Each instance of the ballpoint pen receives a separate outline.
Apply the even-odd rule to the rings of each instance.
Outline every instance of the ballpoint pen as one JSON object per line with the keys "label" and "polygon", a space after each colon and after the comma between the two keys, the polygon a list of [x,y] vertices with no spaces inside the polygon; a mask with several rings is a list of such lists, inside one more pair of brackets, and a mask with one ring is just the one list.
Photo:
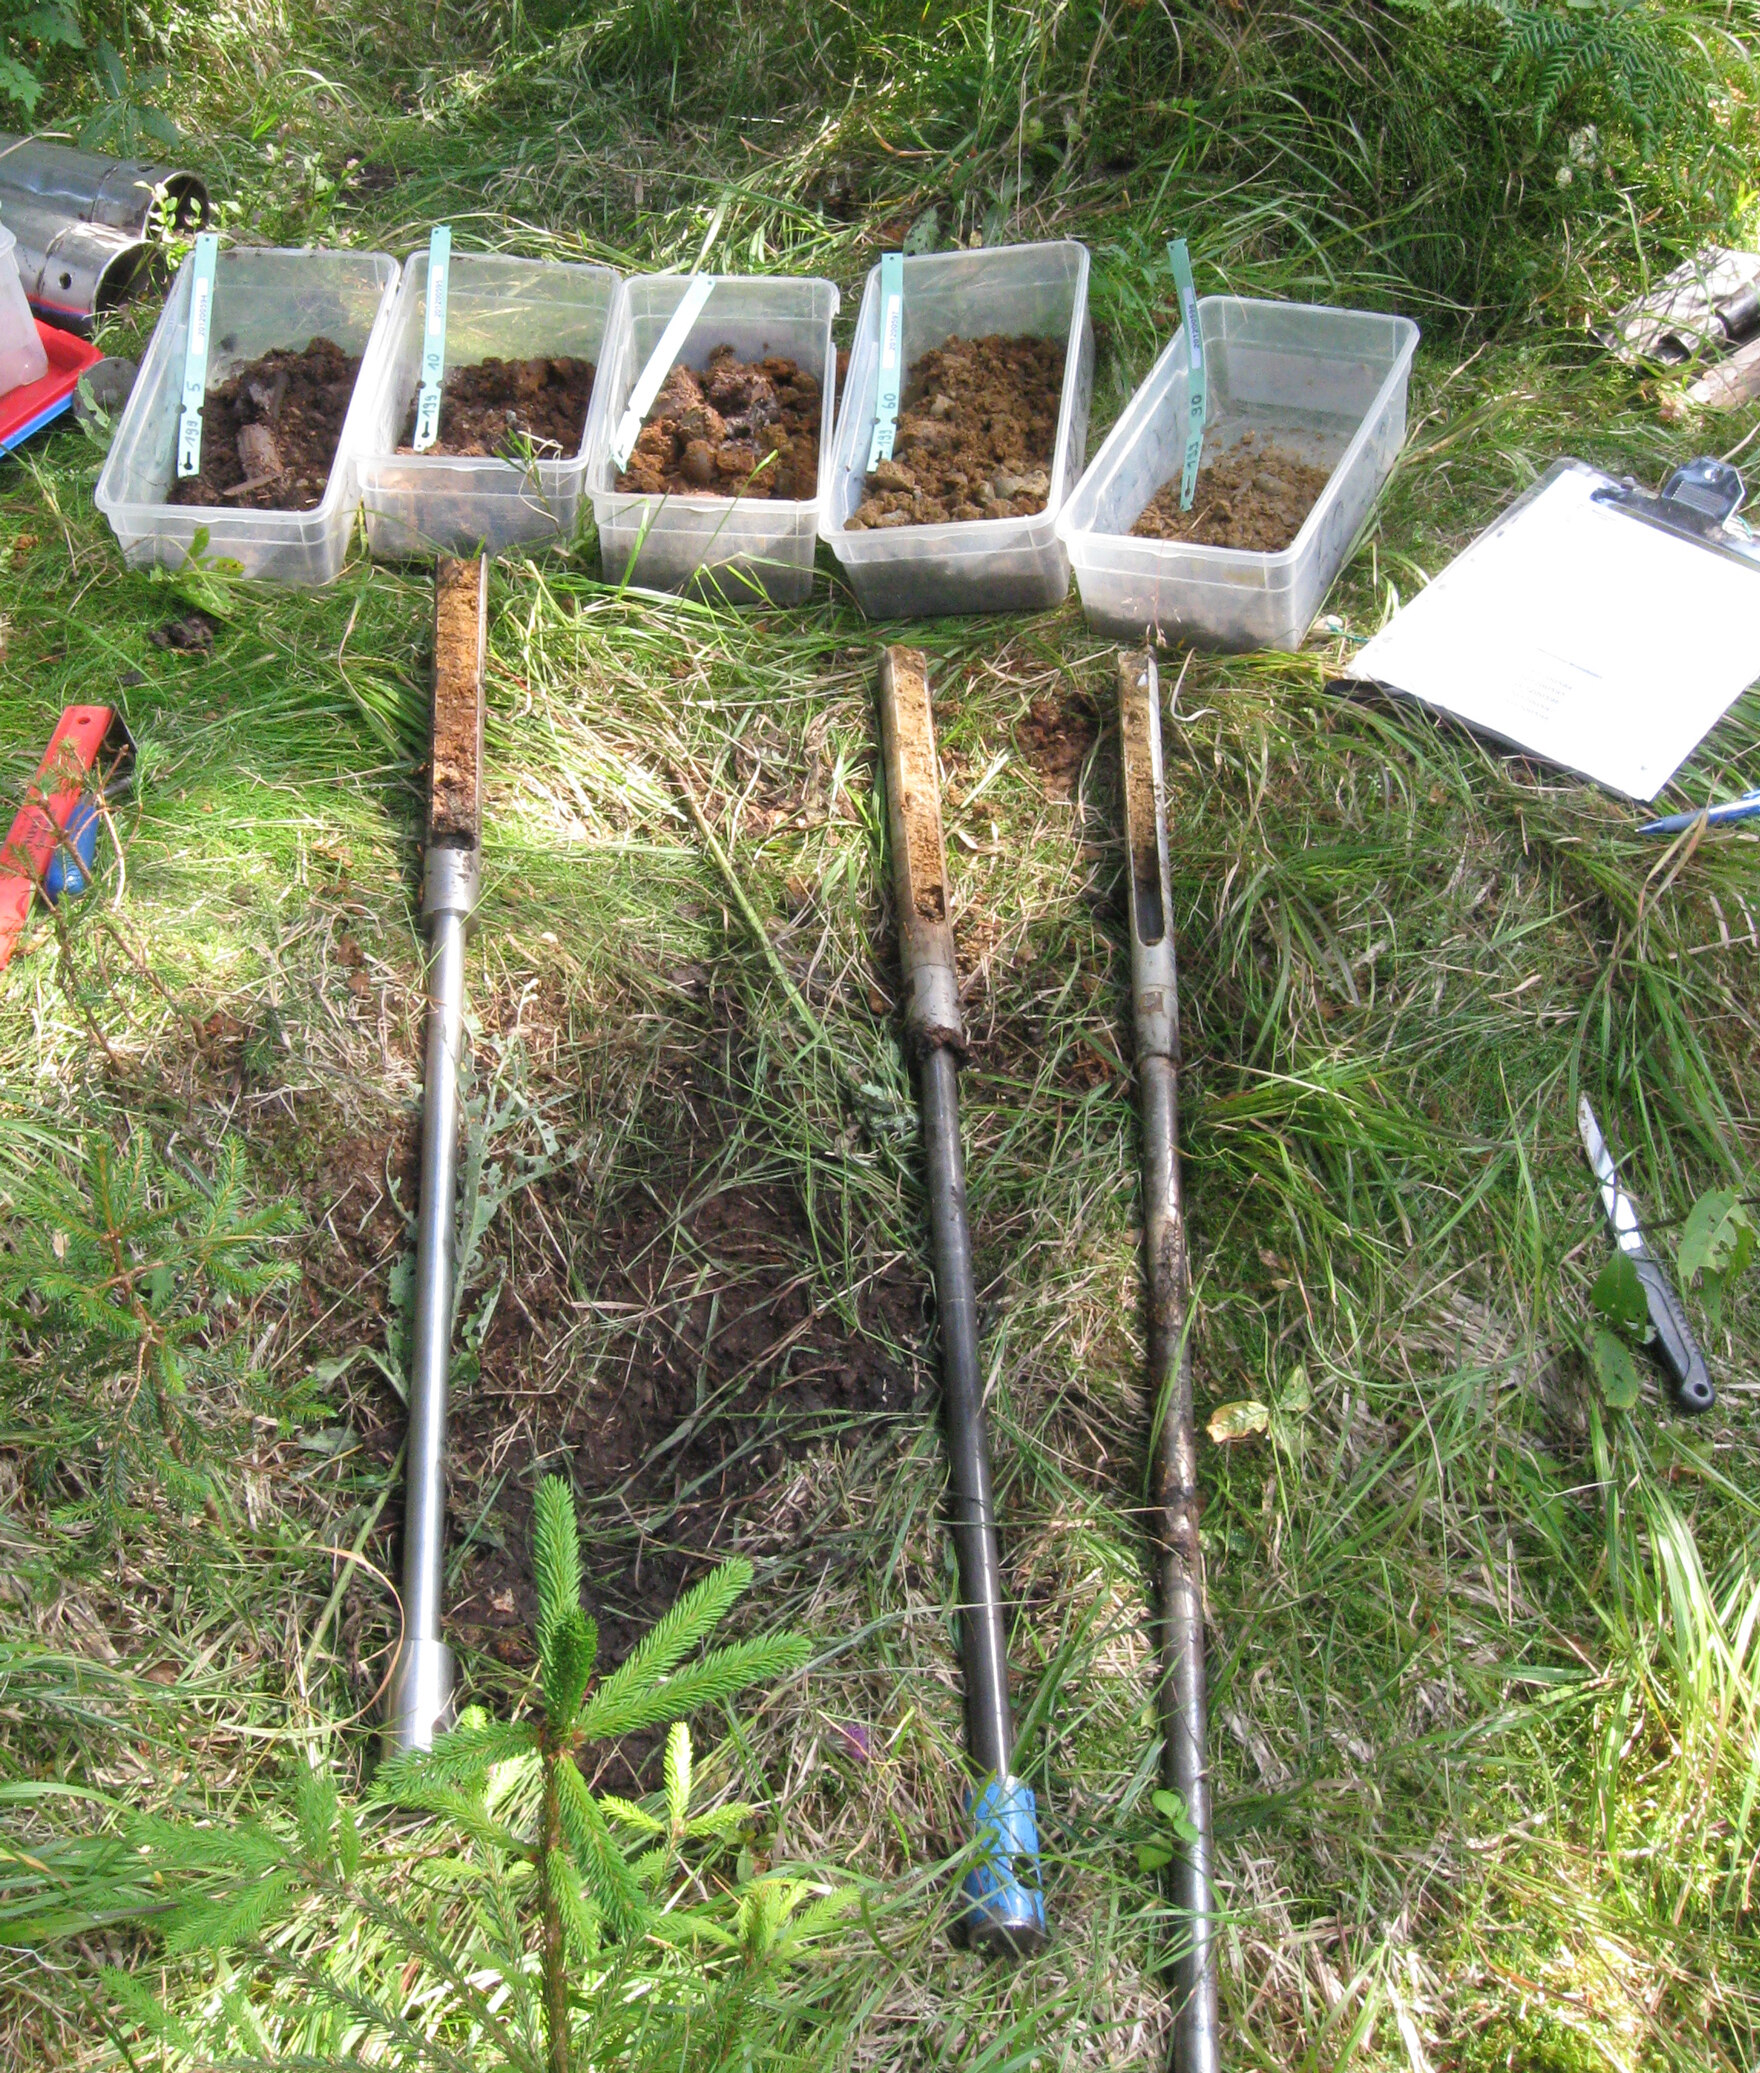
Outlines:
{"label": "ballpoint pen", "polygon": [[[1717,825],[1760,817],[1760,792],[1754,792],[1735,800],[1704,809],[1704,817],[1709,825]],[[1698,810],[1668,815],[1645,824],[1638,831],[1642,835],[1675,834],[1688,830],[1700,817]]]}

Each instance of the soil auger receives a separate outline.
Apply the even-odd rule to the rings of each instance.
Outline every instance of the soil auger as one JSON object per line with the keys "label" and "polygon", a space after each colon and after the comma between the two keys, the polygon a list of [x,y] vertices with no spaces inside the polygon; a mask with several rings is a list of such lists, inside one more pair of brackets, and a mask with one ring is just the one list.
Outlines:
{"label": "soil auger", "polygon": [[436,562],[434,697],[422,912],[430,938],[429,1001],[410,1383],[406,1526],[403,1568],[403,1636],[387,1694],[387,1738],[399,1750],[426,1749],[450,1720],[454,1658],[440,1634],[445,1514],[445,1448],[451,1347],[466,923],[477,901],[480,870],[485,647],[488,559]]}
{"label": "soil auger", "polygon": [[1152,1447],[1150,1527],[1157,1544],[1158,1592],[1164,1662],[1159,1696],[1165,1785],[1181,1797],[1193,1835],[1174,1855],[1174,1899],[1189,1928],[1189,1944],[1179,1966],[1173,2073],[1218,2073],[1210,1791],[1208,1774],[1203,1579],[1189,1350],[1189,1277],[1178,1147],[1179,1017],[1161,738],[1158,672],[1152,653],[1124,653],[1118,657],[1119,714],[1127,849],[1134,1033],[1141,1122],[1149,1377],[1155,1422]]}
{"label": "soil auger", "polygon": [[943,1375],[946,1442],[950,1462],[952,1528],[957,1555],[968,1755],[975,1777],[967,1802],[978,1845],[978,1861],[964,1883],[966,1932],[973,1944],[996,1955],[1025,1956],[1046,1943],[1034,1793],[1013,1774],[1013,1730],[1007,1683],[1006,1639],[988,1442],[978,1352],[976,1303],[956,1079],[964,1042],[943,845],[939,773],[923,652],[895,646],[883,652],[880,670],[880,715],[895,899],[904,982],[906,1039],[916,1067],[925,1152]]}

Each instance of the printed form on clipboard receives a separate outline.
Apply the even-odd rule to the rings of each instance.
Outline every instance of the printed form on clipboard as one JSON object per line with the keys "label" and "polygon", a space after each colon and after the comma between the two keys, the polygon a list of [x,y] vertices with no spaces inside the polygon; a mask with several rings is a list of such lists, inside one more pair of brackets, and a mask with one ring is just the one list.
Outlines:
{"label": "printed form on clipboard", "polygon": [[1723,521],[1741,500],[1740,478],[1724,464],[1700,461],[1676,473],[1660,497],[1634,490],[1576,460],[1563,460],[1414,598],[1351,662],[1344,676],[1416,697],[1524,753],[1547,760],[1637,800],[1650,801],[1745,689],[1760,678],[1760,543]]}

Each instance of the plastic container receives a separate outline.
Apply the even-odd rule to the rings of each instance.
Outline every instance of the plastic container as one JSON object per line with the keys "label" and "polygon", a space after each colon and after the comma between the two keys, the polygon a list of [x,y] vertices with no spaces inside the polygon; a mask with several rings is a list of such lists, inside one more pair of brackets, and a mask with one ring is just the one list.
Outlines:
{"label": "plastic container", "polygon": [[594,401],[604,409],[586,473],[597,523],[605,581],[669,591],[691,590],[723,602],[799,604],[808,596],[833,433],[836,380],[830,325],[840,303],[837,289],[827,281],[808,278],[719,276],[677,359],[701,371],[712,348],[727,343],[744,359],[783,354],[820,380],[823,392],[817,493],[811,501],[619,493],[611,444],[636,381],[689,284],[687,275],[643,276],[626,281],[608,333]]}
{"label": "plastic container", "polygon": [[41,341],[18,273],[15,232],[0,224],[0,399],[17,389],[42,380],[48,371],[48,358]]}
{"label": "plastic container", "polygon": [[1204,456],[1224,451],[1251,429],[1330,475],[1291,546],[1271,554],[1130,537],[1129,528],[1159,488],[1181,470],[1185,448],[1187,374],[1183,326],[1158,359],[1069,499],[1060,522],[1090,624],[1110,634],[1230,650],[1297,649],[1364,522],[1404,440],[1407,384],[1419,328],[1406,317],[1233,297],[1205,297],[1198,306],[1210,384]]}
{"label": "plastic container", "polygon": [[345,251],[222,248],[217,259],[208,379],[210,391],[273,347],[299,349],[324,336],[363,360],[323,497],[314,509],[302,512],[239,510],[230,506],[168,505],[164,500],[172,485],[193,263],[185,260],[155,329],[94,493],[131,566],[180,566],[203,531],[203,555],[235,561],[243,575],[294,584],[323,584],[341,568],[358,500],[355,466],[386,370],[391,307],[400,268],[387,254]]}
{"label": "plastic container", "polygon": [[1033,516],[851,531],[845,525],[860,502],[874,424],[878,369],[879,267],[870,270],[860,306],[824,506],[823,533],[863,611],[876,618],[1044,609],[1060,602],[1069,588],[1069,559],[1056,530],[1059,511],[1084,462],[1095,350],[1087,306],[1089,254],[1080,242],[1060,241],[904,258],[903,264],[903,357],[905,374],[923,354],[953,336],[1022,335],[1058,338],[1065,342],[1065,369],[1046,509]]}
{"label": "plastic container", "polygon": [[[603,384],[598,378],[575,452],[567,458],[540,459],[528,467],[504,459],[397,453],[420,383],[429,255],[425,247],[405,261],[391,319],[388,370],[357,472],[371,552],[390,558],[501,551],[519,543],[573,539],[588,457],[602,411]],[[456,251],[451,256],[447,300],[446,368],[484,361],[566,355],[600,364],[620,277],[606,267]]]}

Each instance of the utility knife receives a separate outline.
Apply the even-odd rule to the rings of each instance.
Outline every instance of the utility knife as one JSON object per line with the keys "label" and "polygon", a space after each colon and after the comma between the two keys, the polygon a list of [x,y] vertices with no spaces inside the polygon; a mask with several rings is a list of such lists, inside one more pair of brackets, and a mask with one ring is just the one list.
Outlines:
{"label": "utility knife", "polygon": [[1580,1097],[1577,1114],[1579,1130],[1618,1248],[1632,1261],[1645,1295],[1656,1349],[1673,1380],[1678,1408],[1690,1414],[1700,1414],[1714,1406],[1716,1395],[1703,1354],[1694,1337],[1682,1305],[1666,1271],[1643,1237],[1635,1204],[1622,1185],[1589,1100]]}

